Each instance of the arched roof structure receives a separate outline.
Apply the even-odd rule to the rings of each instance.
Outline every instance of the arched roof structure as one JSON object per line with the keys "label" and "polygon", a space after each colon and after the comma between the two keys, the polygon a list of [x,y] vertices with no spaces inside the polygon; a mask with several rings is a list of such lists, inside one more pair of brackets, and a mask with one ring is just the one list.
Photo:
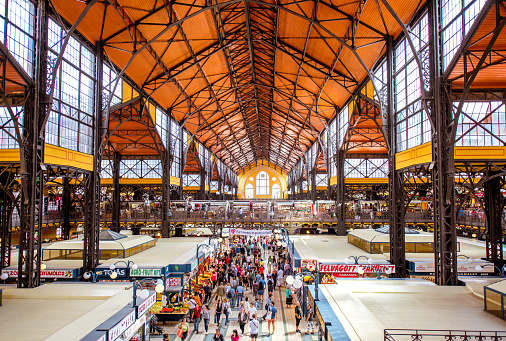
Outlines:
{"label": "arched roof structure", "polygon": [[[218,157],[229,160],[228,165],[237,172],[254,162],[263,158],[288,172],[314,142],[329,121],[349,99],[384,53],[389,37],[396,37],[404,30],[400,23],[408,23],[425,1],[352,0],[348,1],[238,0],[223,1],[211,0],[96,0],[92,1],[52,0],[55,10],[71,24],[75,23],[88,4],[91,8],[76,29],[92,43],[101,45],[108,58],[148,96],[167,110]],[[361,142],[367,130],[376,142],[381,129],[371,126],[357,129],[360,152],[385,152],[385,148]]]}

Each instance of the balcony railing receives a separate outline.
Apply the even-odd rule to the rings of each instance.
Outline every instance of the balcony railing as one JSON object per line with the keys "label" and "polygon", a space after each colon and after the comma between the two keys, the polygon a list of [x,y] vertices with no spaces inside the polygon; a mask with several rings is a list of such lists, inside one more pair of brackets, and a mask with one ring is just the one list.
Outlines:
{"label": "balcony railing", "polygon": [[475,331],[453,330],[427,330],[405,329],[384,329],[384,340],[387,341],[421,341],[452,340],[469,341],[473,340],[488,341],[497,341],[506,339],[506,331]]}
{"label": "balcony railing", "polygon": [[[337,219],[334,213],[323,212],[319,212],[315,215],[307,212],[294,212],[270,213],[264,212],[244,213],[234,212],[228,213],[211,211],[207,212],[200,211],[196,212],[177,211],[173,211],[169,219],[170,222],[197,223],[232,223],[236,222],[243,223],[269,223],[273,224],[278,223],[283,224],[287,223],[291,225],[314,224],[337,224]],[[346,223],[359,224],[363,225],[388,224],[390,220],[389,211],[379,211],[375,212],[356,214],[352,212],[348,212],[345,217]],[[137,223],[162,223],[162,216],[160,210],[154,210],[150,212],[122,212],[120,215],[120,222]],[[405,222],[411,224],[428,224],[433,222],[433,217],[432,212],[411,212],[406,214]],[[464,215],[457,217],[457,224],[478,227],[485,227],[486,220],[483,218]],[[43,214],[42,224],[51,224],[63,222],[63,213],[58,211],[51,211]],[[71,212],[70,217],[70,222],[84,222],[84,214],[80,212]],[[106,212],[101,214],[100,218],[101,222],[112,222],[112,213]],[[15,211],[12,220],[12,226],[16,227],[20,226],[19,217]],[[506,223],[503,221],[503,228],[506,228]]]}

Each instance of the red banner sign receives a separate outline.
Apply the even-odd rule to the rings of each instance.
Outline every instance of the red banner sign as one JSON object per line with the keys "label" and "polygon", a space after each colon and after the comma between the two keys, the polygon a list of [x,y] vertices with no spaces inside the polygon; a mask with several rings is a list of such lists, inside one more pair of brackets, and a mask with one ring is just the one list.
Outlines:
{"label": "red banner sign", "polygon": [[376,273],[379,271],[382,273],[386,273],[386,269],[390,269],[391,273],[395,273],[395,265],[387,264],[320,264],[319,269],[320,273],[358,273],[359,266],[364,269],[364,273]]}

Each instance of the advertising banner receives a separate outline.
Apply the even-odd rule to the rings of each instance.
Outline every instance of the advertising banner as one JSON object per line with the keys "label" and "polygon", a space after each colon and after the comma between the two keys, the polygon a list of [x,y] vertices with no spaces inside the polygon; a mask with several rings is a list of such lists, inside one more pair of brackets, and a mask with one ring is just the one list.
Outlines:
{"label": "advertising banner", "polygon": [[230,230],[231,235],[235,235],[254,236],[271,236],[272,234],[272,230],[253,230],[235,229],[234,228]]}
{"label": "advertising banner", "polygon": [[[58,278],[63,279],[68,278],[66,279],[78,277],[77,276],[77,270],[75,269],[71,270],[65,269],[48,269],[44,270],[41,270],[41,278]],[[9,278],[17,278],[18,276],[18,270],[3,270],[2,273],[7,273],[9,276]]]}
{"label": "advertising banner", "polygon": [[386,273],[386,268],[390,269],[391,273],[395,273],[395,265],[387,264],[319,264],[319,271],[322,273],[329,273],[354,274],[358,273],[359,266],[363,269],[365,274],[372,273],[377,273],[379,270],[382,273]]}

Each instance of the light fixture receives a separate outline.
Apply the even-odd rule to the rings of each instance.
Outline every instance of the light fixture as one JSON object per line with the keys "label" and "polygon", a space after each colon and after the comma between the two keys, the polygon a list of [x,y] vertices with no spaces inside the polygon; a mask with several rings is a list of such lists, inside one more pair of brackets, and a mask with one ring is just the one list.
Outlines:
{"label": "light fixture", "polygon": [[136,264],[134,264],[130,267],[135,270],[138,269],[138,265]]}
{"label": "light fixture", "polygon": [[392,273],[392,270],[388,267],[386,267],[385,272],[388,276],[389,275]]}
{"label": "light fixture", "polygon": [[292,285],[294,281],[294,277],[291,275],[289,275],[288,277],[287,275],[286,282],[288,285]]}
{"label": "light fixture", "polygon": [[41,270],[45,270],[46,268],[46,264],[42,263],[40,267]]}
{"label": "light fixture", "polygon": [[118,275],[117,274],[116,272],[111,272],[110,277],[112,279],[116,279]]}
{"label": "light fixture", "polygon": [[374,262],[375,261],[371,258],[368,258],[368,264],[373,264]]}
{"label": "light fixture", "polygon": [[475,268],[475,270],[479,272],[483,271],[484,267],[480,265],[476,265]]}
{"label": "light fixture", "polygon": [[276,181],[276,177],[272,177],[272,181]]}
{"label": "light fixture", "polygon": [[476,233],[473,233],[472,236],[472,238],[476,238],[477,237]]}
{"label": "light fixture", "polygon": [[278,241],[277,244],[278,248],[279,247],[282,245],[281,241]]}
{"label": "light fixture", "polygon": [[218,240],[218,242],[221,242],[219,243],[223,242],[223,238],[220,237]]}
{"label": "light fixture", "polygon": [[468,259],[469,264],[470,263],[471,263],[475,261],[474,258],[470,257]]}
{"label": "light fixture", "polygon": [[[149,295],[149,291],[146,289],[142,289],[144,290],[141,290],[139,297],[142,299],[147,299]],[[163,285],[162,287],[162,292],[163,290]]]}
{"label": "light fixture", "polygon": [[301,288],[303,283],[302,284],[302,280],[298,278],[295,278],[293,282],[293,286],[297,289]]}
{"label": "light fixture", "polygon": [[251,177],[250,176],[249,181],[254,181],[254,179],[255,178]]}
{"label": "light fixture", "polygon": [[1,274],[0,279],[5,281],[6,280],[7,280],[9,276],[8,273],[2,273],[2,276]]}
{"label": "light fixture", "polygon": [[158,293],[162,293],[164,291],[164,287],[163,284],[159,283],[161,284],[157,284],[155,287],[155,291]]}
{"label": "light fixture", "polygon": [[286,242],[282,242],[282,247],[286,248],[288,244]]}
{"label": "light fixture", "polygon": [[308,230],[305,232],[308,234],[310,234],[310,231]]}
{"label": "light fixture", "polygon": [[115,264],[111,264],[109,267],[110,270],[115,270],[116,266]]}
{"label": "light fixture", "polygon": [[357,270],[357,271],[359,275],[363,275],[365,272],[365,270],[361,267],[360,266]]}
{"label": "light fixture", "polygon": [[84,279],[89,279],[91,277],[91,273],[89,272],[85,272],[83,275]]}
{"label": "light fixture", "polygon": [[350,259],[349,258],[345,258],[344,260],[345,264],[349,264],[350,263]]}

